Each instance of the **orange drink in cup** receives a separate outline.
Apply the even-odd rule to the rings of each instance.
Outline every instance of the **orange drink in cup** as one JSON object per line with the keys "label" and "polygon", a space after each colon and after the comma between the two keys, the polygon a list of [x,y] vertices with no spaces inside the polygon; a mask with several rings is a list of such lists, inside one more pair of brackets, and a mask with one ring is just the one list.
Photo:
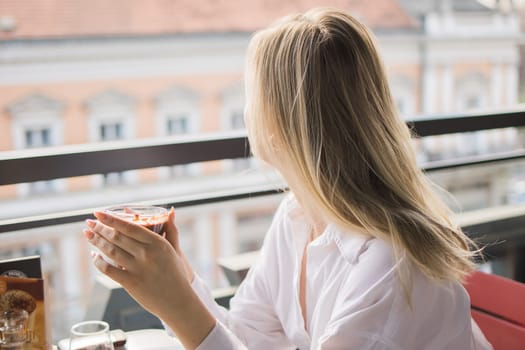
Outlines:
{"label": "orange drink in cup", "polygon": [[168,209],[159,206],[139,205],[120,205],[107,208],[105,212],[128,221],[138,224],[158,234],[163,234],[165,231],[165,226],[168,219]]}

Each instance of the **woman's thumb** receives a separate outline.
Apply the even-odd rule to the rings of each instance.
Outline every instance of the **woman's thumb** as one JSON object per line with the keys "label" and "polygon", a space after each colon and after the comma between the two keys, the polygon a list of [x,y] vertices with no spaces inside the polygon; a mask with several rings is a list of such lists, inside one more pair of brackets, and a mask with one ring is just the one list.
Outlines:
{"label": "woman's thumb", "polygon": [[175,211],[173,207],[172,206],[168,213],[168,218],[165,229],[166,233],[166,238],[174,248],[178,251],[179,251],[179,233],[175,223]]}

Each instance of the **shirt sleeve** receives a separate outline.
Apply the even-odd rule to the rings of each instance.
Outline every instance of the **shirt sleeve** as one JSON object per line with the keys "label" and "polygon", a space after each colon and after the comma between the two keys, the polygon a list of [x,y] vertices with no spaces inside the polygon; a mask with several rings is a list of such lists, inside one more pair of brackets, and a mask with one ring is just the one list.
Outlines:
{"label": "shirt sleeve", "polygon": [[219,349],[242,350],[247,350],[248,348],[226,327],[219,321],[218,321],[215,326],[210,333],[197,348],[196,350],[211,349]]}
{"label": "shirt sleeve", "polygon": [[212,314],[217,320],[216,326],[199,346],[197,350],[220,349],[229,350],[252,349],[257,350],[278,349],[293,349],[284,333],[281,323],[276,314],[270,286],[266,276],[277,273],[277,253],[275,249],[275,237],[278,233],[283,207],[282,203],[275,216],[272,224],[266,236],[258,259],[255,265],[251,267],[245,279],[241,284],[230,303],[230,310],[225,309],[214,301],[211,291],[201,278],[196,275],[192,285],[194,291]]}

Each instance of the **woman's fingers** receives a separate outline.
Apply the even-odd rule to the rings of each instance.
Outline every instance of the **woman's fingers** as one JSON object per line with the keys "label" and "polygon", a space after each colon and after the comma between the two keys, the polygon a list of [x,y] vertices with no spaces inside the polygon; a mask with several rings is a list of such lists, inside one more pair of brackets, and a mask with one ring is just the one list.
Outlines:
{"label": "woman's fingers", "polygon": [[133,252],[137,250],[143,243],[135,239],[116,230],[115,229],[95,220],[86,219],[86,224],[91,231],[102,236],[108,241],[114,244],[133,255]]}
{"label": "woman's fingers", "polygon": [[128,268],[132,266],[135,260],[133,255],[107,240],[99,234],[90,230],[85,229],[83,232],[85,236],[91,244],[97,248],[106,256],[118,265],[123,267]]}
{"label": "woman's fingers", "polygon": [[103,259],[100,254],[95,254],[93,257],[93,261],[96,268],[101,272],[122,285],[128,278],[126,269],[119,268],[112,265]]}
{"label": "woman's fingers", "polygon": [[125,235],[142,243],[149,244],[153,240],[159,238],[154,236],[151,231],[141,226],[109,214],[97,211],[93,213],[97,219],[102,223],[113,228],[118,231]]}
{"label": "woman's fingers", "polygon": [[150,264],[151,260],[155,260],[162,251],[163,244],[170,249],[175,249],[160,236],[141,226],[102,212],[95,212],[95,216],[100,220],[85,220],[89,229],[84,231],[84,234],[91,244],[98,248],[102,253],[117,264],[123,267],[130,272],[141,268],[141,264]]}

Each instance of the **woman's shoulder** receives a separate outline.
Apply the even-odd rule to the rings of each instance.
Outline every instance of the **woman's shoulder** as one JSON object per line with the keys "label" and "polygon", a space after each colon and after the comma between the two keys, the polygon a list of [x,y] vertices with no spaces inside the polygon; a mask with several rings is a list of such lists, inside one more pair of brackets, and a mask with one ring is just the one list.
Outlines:
{"label": "woman's shoulder", "polygon": [[363,235],[346,230],[331,226],[331,230],[338,249],[343,257],[350,266],[351,279],[365,280],[369,283],[375,283],[390,276],[399,263],[392,245],[388,242],[379,238]]}
{"label": "woman's shoulder", "polygon": [[[462,304],[468,303],[468,297],[460,283],[452,281],[437,281],[425,275],[411,260],[404,251],[396,251],[391,243],[379,238],[361,238],[360,243],[356,237],[348,236],[343,240],[348,256],[353,259],[353,266],[349,271],[349,275],[346,281],[347,286],[341,290],[353,290],[361,294],[382,295],[387,291],[405,295],[407,291],[417,303],[419,296],[425,295],[443,302],[450,301]],[[420,301],[425,304],[425,296]]]}
{"label": "woman's shoulder", "polygon": [[[371,238],[364,245],[339,292],[336,305],[341,315],[367,315],[363,317],[372,324],[380,319],[384,330],[383,337],[399,344],[403,344],[406,339],[399,339],[393,332],[402,324],[407,333],[416,330],[420,335],[414,335],[414,339],[408,340],[406,344],[415,344],[423,339],[431,339],[434,334],[425,334],[430,329],[440,328],[440,336],[444,336],[447,331],[452,337],[461,338],[461,333],[467,331],[470,326],[470,305],[468,295],[460,283],[455,281],[437,281],[426,276],[405,256],[396,254],[391,244],[378,238]],[[408,274],[407,284],[400,278],[404,273]]]}

